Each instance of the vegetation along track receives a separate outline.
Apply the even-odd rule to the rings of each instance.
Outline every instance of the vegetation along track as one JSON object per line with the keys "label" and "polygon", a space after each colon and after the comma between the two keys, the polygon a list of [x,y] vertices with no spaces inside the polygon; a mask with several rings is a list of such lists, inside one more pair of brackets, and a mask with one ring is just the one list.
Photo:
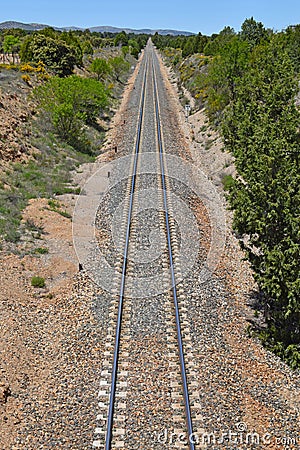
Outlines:
{"label": "vegetation along track", "polygon": [[[167,166],[165,158],[159,100],[159,64],[151,41],[146,48],[138,77],[142,78],[136,138],[132,160],[131,173],[127,182],[122,228],[118,231],[124,237],[121,245],[123,249],[116,261],[115,294],[117,299],[111,305],[110,316],[111,320],[106,343],[106,359],[103,364],[100,384],[98,424],[92,446],[98,448],[145,448],[170,448],[170,444],[183,449],[195,449],[195,441],[188,437],[201,432],[202,420],[198,398],[189,326],[186,320],[185,297],[180,283],[181,277],[178,255],[178,231],[173,217]],[[148,314],[152,311],[155,329],[149,333],[143,326],[143,314]],[[145,237],[154,226],[156,230],[149,249],[145,244]],[[160,433],[163,422],[165,430],[173,431],[172,443]],[[156,173],[147,173],[145,164],[156,165]],[[144,356],[144,367],[141,367],[141,356],[137,357],[137,350]],[[160,255],[153,264],[153,251]],[[161,283],[157,284],[160,279],[157,273],[158,268],[162,272]],[[137,342],[134,351],[129,351],[133,342]],[[161,404],[160,398],[168,399]],[[143,372],[143,381],[139,378]],[[142,348],[138,343],[143,342]]]}

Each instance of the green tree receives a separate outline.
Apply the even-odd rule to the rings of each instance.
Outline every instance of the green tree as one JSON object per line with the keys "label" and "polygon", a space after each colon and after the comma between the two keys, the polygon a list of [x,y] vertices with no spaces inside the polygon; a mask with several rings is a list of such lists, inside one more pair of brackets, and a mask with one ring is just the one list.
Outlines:
{"label": "green tree", "polygon": [[130,51],[131,55],[132,55],[137,59],[139,55],[140,49],[140,47],[138,41],[135,39],[129,39],[128,44]]}
{"label": "green tree", "polygon": [[289,54],[294,65],[296,71],[300,73],[300,25],[295,25],[297,26],[288,27],[288,28],[285,33],[281,33],[281,36],[283,41],[283,45],[286,47]]}
{"label": "green tree", "polygon": [[188,38],[182,50],[182,56],[185,58],[195,53],[195,49],[194,40],[190,38]]}
{"label": "green tree", "polygon": [[67,76],[73,73],[74,67],[77,61],[77,56],[74,51],[74,49],[63,42],[40,34],[36,34],[24,41],[23,45],[22,45],[20,54],[22,62],[27,62],[29,61],[37,63],[41,61],[45,64],[47,68],[55,74],[61,76]]}
{"label": "green tree", "polygon": [[43,35],[43,36],[51,38],[55,40],[58,36],[58,32],[52,27],[46,27],[38,32],[39,35]]}
{"label": "green tree", "polygon": [[20,48],[20,58],[22,62],[28,62],[33,61],[33,52],[31,46],[32,40],[32,36],[28,35],[23,41]]}
{"label": "green tree", "polygon": [[82,45],[82,51],[84,55],[93,55],[94,52],[93,47],[91,41],[87,40],[88,41],[84,41]]}
{"label": "green tree", "polygon": [[73,31],[69,31],[69,32],[64,31],[59,37],[59,40],[65,42],[72,51],[75,56],[76,59],[75,64],[78,66],[82,66],[83,50],[79,39]]}
{"label": "green tree", "polygon": [[246,19],[242,25],[241,27],[241,31],[240,35],[242,40],[246,41],[249,45],[251,49],[258,45],[262,40],[268,36],[268,32],[267,31],[264,27],[263,23],[255,21],[253,17],[249,18],[251,19]]}
{"label": "green tree", "polygon": [[223,129],[226,146],[235,156],[237,170],[241,178],[235,181],[229,198],[234,212],[234,227],[242,237],[248,235],[248,244],[242,243],[254,271],[255,277],[263,294],[268,330],[266,334],[268,346],[293,365],[299,363],[300,325],[300,272],[299,267],[300,251],[299,210],[300,212],[299,129],[300,114],[295,105],[294,100],[298,87],[291,60],[286,49],[282,48],[281,36],[274,36],[270,42],[255,48],[248,69],[240,79],[236,88],[236,97],[227,109]]}
{"label": "green tree", "polygon": [[130,49],[129,46],[122,46],[121,50],[122,52],[123,57],[126,58],[126,56],[130,53]]}
{"label": "green tree", "polygon": [[101,80],[103,81],[107,76],[111,74],[112,69],[110,65],[105,59],[101,58],[95,58],[92,62],[89,68],[89,70],[97,75],[98,81]]}
{"label": "green tree", "polygon": [[239,39],[236,35],[220,50],[220,55],[214,58],[208,69],[208,74],[205,81],[206,85],[207,101],[208,102],[207,111],[211,119],[218,120],[227,104],[235,98],[235,88],[240,78],[245,72],[248,66],[249,60],[249,50],[247,44]]}
{"label": "green tree", "polygon": [[226,47],[234,37],[235,33],[234,29],[228,26],[226,26],[219,34],[212,37],[211,38],[207,43],[204,48],[204,54],[207,55],[215,56],[220,54],[222,50],[222,48]]}
{"label": "green tree", "polygon": [[208,42],[208,38],[207,36],[203,36],[200,32],[195,36],[194,41],[194,49],[195,53],[203,53],[204,49]]}
{"label": "green tree", "polygon": [[128,45],[128,36],[125,31],[121,31],[123,32],[118,33],[116,37],[115,36],[114,44],[115,46],[119,46]]}
{"label": "green tree", "polygon": [[123,57],[119,56],[112,58],[109,61],[109,62],[112,67],[116,80],[122,83],[120,77],[126,73],[127,73],[130,67],[130,65]]}
{"label": "green tree", "polygon": [[64,140],[74,146],[81,148],[84,137],[84,132],[83,128],[84,124],[93,124],[107,106],[108,104],[108,93],[103,84],[93,79],[87,78],[82,78],[74,75],[66,78],[52,77],[48,82],[34,90],[34,95],[45,114],[49,119],[56,133]]}
{"label": "green tree", "polygon": [[19,52],[20,46],[20,40],[17,36],[11,35],[6,35],[4,38],[2,46],[3,48],[3,52],[6,54],[12,54],[13,58],[13,63],[15,63],[15,54]]}
{"label": "green tree", "polygon": [[159,49],[166,48],[168,46],[164,41],[163,37],[157,32],[152,36],[152,41],[155,46]]}

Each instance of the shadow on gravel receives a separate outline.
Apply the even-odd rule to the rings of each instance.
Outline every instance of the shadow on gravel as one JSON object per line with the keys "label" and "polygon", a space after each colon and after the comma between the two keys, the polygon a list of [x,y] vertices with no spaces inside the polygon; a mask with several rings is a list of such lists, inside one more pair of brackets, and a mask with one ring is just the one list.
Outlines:
{"label": "shadow on gravel", "polygon": [[247,318],[247,322],[250,324],[248,330],[250,332],[257,334],[267,329],[267,325],[266,320],[268,316],[268,305],[267,300],[263,292],[258,289],[251,291],[248,297],[247,307],[250,307],[253,312],[252,316]]}

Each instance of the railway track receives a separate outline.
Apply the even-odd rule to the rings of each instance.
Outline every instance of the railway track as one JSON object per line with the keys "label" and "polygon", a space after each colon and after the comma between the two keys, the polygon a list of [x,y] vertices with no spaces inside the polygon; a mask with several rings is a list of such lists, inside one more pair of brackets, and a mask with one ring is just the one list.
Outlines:
{"label": "railway track", "polygon": [[[203,447],[196,439],[203,431],[197,384],[187,311],[186,299],[181,284],[176,225],[172,216],[172,206],[163,138],[163,128],[160,117],[159,74],[159,63],[151,41],[146,47],[140,69],[142,80],[135,146],[132,158],[131,172],[128,181],[123,220],[123,228],[119,231],[124,237],[122,244],[123,250],[116,263],[115,293],[116,297],[111,303],[110,312],[110,322],[106,342],[105,360],[102,367],[99,396],[99,406],[100,412],[97,417],[97,426],[92,446],[109,450],[119,448],[147,448],[152,449],[177,448],[194,450]],[[157,263],[163,270],[164,280],[160,295],[148,298],[141,291],[138,300],[136,295],[135,275],[140,268],[138,263],[143,245],[143,229],[147,223],[147,214],[141,226],[139,218],[140,204],[144,202],[143,187],[153,185],[160,194],[155,200],[156,206],[156,215],[150,208],[149,221],[156,224],[156,230],[160,237],[160,257]],[[137,381],[139,377],[139,361],[135,359],[136,352],[135,345],[139,347],[136,337],[136,328],[144,328],[135,324],[136,310],[151,308],[151,303],[154,311],[161,312],[163,327],[158,332],[159,337],[157,343],[155,333],[140,331],[144,341],[144,349],[148,360],[162,346],[164,356],[160,364],[168,374],[163,384],[169,386],[169,392],[162,390],[161,395],[163,405],[155,417],[152,412],[156,403],[161,401],[158,394],[144,394],[147,390],[147,380],[151,382],[154,365],[150,363],[140,387]],[[156,152],[157,171],[155,175],[140,175],[143,155],[149,152]],[[135,423],[143,422],[141,426],[133,425],[134,408],[143,410],[144,419],[136,420]],[[158,428],[164,409],[168,418],[165,423],[165,428]],[[155,272],[155,268],[146,264],[146,271]],[[135,401],[140,395],[145,398]],[[133,376],[134,368],[137,375]],[[131,407],[134,399],[135,406]]]}

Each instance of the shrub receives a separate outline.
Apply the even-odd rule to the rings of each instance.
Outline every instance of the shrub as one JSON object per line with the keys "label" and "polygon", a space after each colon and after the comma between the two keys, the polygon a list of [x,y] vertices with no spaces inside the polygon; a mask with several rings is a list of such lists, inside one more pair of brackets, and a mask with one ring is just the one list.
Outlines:
{"label": "shrub", "polygon": [[59,214],[64,217],[68,218],[72,218],[72,216],[65,210],[60,209],[60,203],[57,201],[53,200],[49,199],[51,200],[48,200],[49,209]]}
{"label": "shrub", "polygon": [[27,37],[21,46],[20,57],[23,62],[31,61],[37,63],[41,61],[55,74],[59,76],[67,76],[73,74],[74,67],[77,62],[77,57],[75,49],[67,43],[51,37],[39,34]]}
{"label": "shrub", "polygon": [[35,249],[34,252],[34,253],[41,254],[45,254],[49,253],[49,252],[48,248],[43,247],[39,247]]}
{"label": "shrub", "polygon": [[45,285],[45,279],[42,277],[37,276],[33,276],[31,280],[31,285],[34,287],[43,288]]}
{"label": "shrub", "polygon": [[108,105],[108,91],[103,84],[94,79],[82,78],[75,75],[67,78],[52,77],[48,82],[34,90],[34,94],[42,109],[49,119],[54,129],[58,136],[71,145],[84,151],[89,152],[89,145],[84,130],[84,124],[94,124],[103,111]]}
{"label": "shrub", "polygon": [[31,78],[30,77],[28,74],[23,74],[21,77],[24,82],[29,85],[30,83]]}
{"label": "shrub", "polygon": [[129,62],[127,62],[124,58],[120,56],[116,56],[116,57],[110,59],[109,62],[113,69],[114,74],[117,81],[121,83],[120,77],[126,73],[129,70],[130,66]]}
{"label": "shrub", "polygon": [[37,64],[33,64],[27,63],[22,65],[20,69],[21,72],[27,72],[27,74],[26,75],[22,75],[22,79],[26,82],[28,83],[30,80],[28,73],[35,74],[36,74],[38,79],[47,81],[50,77],[46,70],[45,65],[43,62],[39,61]]}
{"label": "shrub", "polygon": [[89,70],[97,75],[97,77],[98,81],[103,79],[111,73],[112,69],[110,65],[105,59],[101,58],[97,58],[92,61],[92,62],[89,68]]}

